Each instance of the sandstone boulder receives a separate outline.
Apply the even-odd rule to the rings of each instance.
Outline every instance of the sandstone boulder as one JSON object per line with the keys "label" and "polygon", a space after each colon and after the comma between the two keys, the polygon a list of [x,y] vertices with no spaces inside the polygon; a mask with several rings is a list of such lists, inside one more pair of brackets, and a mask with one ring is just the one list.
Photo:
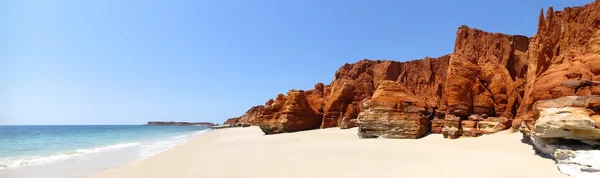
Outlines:
{"label": "sandstone boulder", "polygon": [[445,125],[445,120],[443,119],[433,119],[431,122],[432,126],[431,127],[431,133],[434,134],[441,134],[443,129]]}
{"label": "sandstone boulder", "polygon": [[533,143],[537,150],[543,153],[553,156],[560,171],[573,177],[596,177],[600,176],[600,152],[598,149],[600,145],[600,129],[596,122],[600,120],[600,116],[597,112],[600,108],[599,104],[600,97],[596,96],[569,96],[548,100],[540,100],[534,104],[534,108],[536,119],[533,129],[529,129]]}
{"label": "sandstone boulder", "polygon": [[442,130],[442,135],[443,133],[444,138],[448,138],[455,139],[460,137],[461,135],[462,137],[462,132],[461,119],[455,115],[447,114],[444,119],[445,124]]}
{"label": "sandstone boulder", "polygon": [[365,111],[360,113],[358,117],[359,132],[358,134],[360,138],[420,138],[429,132],[431,126],[428,112],[425,108],[425,104],[417,100],[411,92],[405,88],[399,83],[392,81],[384,81],[378,87],[371,100],[365,104]]}
{"label": "sandstone boulder", "polygon": [[491,134],[499,132],[507,129],[511,127],[511,122],[509,119],[502,117],[490,117],[486,119],[477,123],[479,131],[483,134]]}
{"label": "sandstone boulder", "polygon": [[466,120],[462,120],[461,123],[462,132],[462,136],[471,137],[476,137],[481,135],[482,133],[478,128],[477,121]]}
{"label": "sandstone boulder", "polygon": [[273,134],[287,132],[292,132],[313,129],[319,128],[321,121],[321,116],[315,113],[311,107],[307,99],[304,91],[300,90],[290,90],[286,96],[280,94],[277,98],[271,105],[266,105],[260,120],[262,121],[259,125],[262,131],[266,134]]}
{"label": "sandstone boulder", "polygon": [[600,117],[600,115],[597,115],[591,110],[583,108],[571,107],[566,107],[564,108],[545,108],[540,111],[540,116],[535,124],[533,135],[543,138],[559,138],[577,140],[593,145],[600,145],[600,129],[596,127],[596,122],[590,117]]}

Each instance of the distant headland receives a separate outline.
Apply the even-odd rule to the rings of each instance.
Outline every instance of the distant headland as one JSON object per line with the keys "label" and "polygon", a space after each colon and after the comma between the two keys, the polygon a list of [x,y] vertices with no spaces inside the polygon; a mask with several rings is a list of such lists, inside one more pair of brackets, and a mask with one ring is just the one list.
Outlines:
{"label": "distant headland", "polygon": [[213,123],[207,122],[179,122],[171,121],[167,122],[161,121],[150,121],[145,125],[149,125],[166,126],[213,126],[218,125]]}

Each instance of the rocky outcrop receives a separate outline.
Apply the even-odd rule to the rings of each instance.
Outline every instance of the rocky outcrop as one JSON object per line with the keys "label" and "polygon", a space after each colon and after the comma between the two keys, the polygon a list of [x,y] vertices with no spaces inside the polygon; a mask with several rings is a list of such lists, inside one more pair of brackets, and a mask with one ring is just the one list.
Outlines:
{"label": "rocky outcrop", "polygon": [[430,121],[430,114],[425,107],[425,103],[417,99],[412,92],[399,83],[392,81],[383,81],[378,87],[373,95],[372,99],[365,103],[365,111],[358,116],[359,132],[358,134],[360,138],[420,138],[429,132],[431,124]]}
{"label": "rocky outcrop", "polygon": [[462,120],[461,122],[462,132],[462,136],[471,137],[476,137],[482,135],[482,133],[479,129],[478,126],[478,121],[466,120]]}
{"label": "rocky outcrop", "polygon": [[534,136],[546,139],[562,139],[577,140],[586,144],[596,146],[600,146],[600,112],[600,96],[568,96],[550,100],[541,100],[535,103],[534,110],[538,115],[533,129],[529,133]]}
{"label": "rocky outcrop", "polygon": [[503,117],[490,117],[478,122],[477,127],[482,134],[491,134],[499,132],[505,130],[509,129],[511,126],[511,120],[507,118]]}
{"label": "rocky outcrop", "polygon": [[161,126],[214,126],[217,124],[206,122],[179,122],[171,121],[167,122],[161,121],[151,121],[146,123],[146,125]]}
{"label": "rocky outcrop", "polygon": [[434,134],[442,134],[443,129],[445,125],[445,120],[443,119],[434,119],[432,120],[431,121],[431,133]]}
{"label": "rocky outcrop", "polygon": [[272,102],[268,102],[264,109],[263,114],[259,117],[260,122],[258,125],[265,134],[273,134],[287,132],[291,132],[319,128],[321,121],[321,115],[315,113],[311,107],[303,90],[290,90],[286,96],[281,94]]}
{"label": "rocky outcrop", "polygon": [[449,138],[453,139],[458,138],[461,136],[462,136],[462,131],[461,120],[459,117],[449,114],[445,116],[444,121],[444,125],[441,132],[444,137],[445,138]]}
{"label": "rocky outcrop", "polygon": [[356,118],[359,112],[364,111],[359,108],[365,101],[363,100],[370,98],[378,85],[384,80],[395,80],[399,73],[398,69],[400,64],[399,62],[391,61],[380,61],[362,60],[354,64],[346,64],[336,71],[334,79],[331,83],[331,93],[327,99],[324,106],[324,116],[321,128],[337,127],[343,123],[345,128],[351,127],[356,125]]}
{"label": "rocky outcrop", "polygon": [[260,120],[258,119],[262,114],[264,110],[265,107],[262,105],[258,105],[260,106],[254,106],[250,109],[243,115],[238,119],[240,124],[247,125],[256,125],[260,123]]}
{"label": "rocky outcrop", "polygon": [[[409,138],[421,136],[422,123],[430,122],[427,132],[442,134],[446,137],[453,138],[495,133],[512,127],[518,128],[525,133],[531,133],[539,116],[534,110],[534,103],[540,100],[554,99],[564,96],[581,96],[600,95],[600,0],[581,7],[567,8],[563,11],[554,11],[551,7],[544,16],[543,10],[540,14],[537,34],[529,38],[524,36],[485,32],[477,29],[462,26],[457,30],[454,53],[437,58],[427,58],[406,62],[361,60],[353,64],[345,64],[337,70],[332,82],[328,85],[317,83],[314,88],[301,94],[306,101],[302,106],[309,106],[289,113],[281,112],[289,96],[281,95],[266,103],[264,107],[252,108],[240,118],[240,123],[263,126],[269,133],[296,131],[304,129],[337,127],[348,128],[359,126],[364,132],[364,137],[381,137],[386,134],[391,138]],[[404,95],[408,97],[389,100],[402,103],[409,98],[412,103],[395,106],[386,105],[376,106],[385,100],[375,98],[376,89],[384,82],[390,86],[394,86],[399,93],[387,92],[385,88],[380,91],[389,95]],[[431,120],[407,124],[403,121],[423,117]],[[293,123],[279,118],[283,116],[297,116]],[[404,108],[409,107],[427,111],[427,114]],[[416,130],[412,133],[397,130],[406,126],[405,130]],[[319,124],[315,128],[313,120],[320,120]],[[299,129],[285,129],[292,126]],[[300,123],[308,125],[300,127]]]}
{"label": "rocky outcrop", "polygon": [[327,101],[325,104],[323,121],[321,128],[335,127],[348,128],[356,126],[356,119],[359,113],[365,110],[363,106],[365,102],[369,100],[379,85],[386,80],[398,82],[414,93],[414,97],[423,101],[430,106],[437,107],[443,92],[442,85],[446,78],[445,76],[450,56],[443,56],[438,58],[431,58],[427,57],[424,59],[405,62],[385,61],[379,60],[377,61],[365,60],[360,61],[354,64],[346,64],[339,69],[335,74],[335,78],[330,85],[331,89],[331,94],[327,97]]}
{"label": "rocky outcrop", "polygon": [[227,119],[223,124],[223,125],[227,125],[234,126],[239,124],[240,122],[240,117],[235,117],[233,118]]}
{"label": "rocky outcrop", "polygon": [[600,94],[600,87],[596,85],[563,85],[563,82],[570,80],[592,80],[596,81],[600,80],[600,52],[599,48],[600,44],[600,2],[596,1],[585,6],[570,8],[565,8],[564,11],[555,11],[550,7],[544,16],[543,10],[540,14],[537,33],[531,39],[528,56],[529,60],[529,67],[527,73],[526,91],[523,99],[523,103],[519,106],[517,121],[513,125],[516,127],[521,126],[521,130],[526,133],[533,129],[536,118],[533,106],[536,101],[558,98],[564,96],[587,96]]}
{"label": "rocky outcrop", "polygon": [[534,111],[537,118],[534,125],[533,129],[529,130],[529,134],[532,138],[534,145],[540,152],[554,157],[560,171],[573,177],[600,177],[600,96],[569,96],[550,100],[540,100],[534,104]]}
{"label": "rocky outcrop", "polygon": [[557,167],[563,173],[575,178],[585,178],[600,177],[600,150],[596,150],[588,148],[566,147],[564,146],[555,150],[553,155],[556,160]]}
{"label": "rocky outcrop", "polygon": [[493,116],[502,116],[512,119],[521,98],[522,89],[524,88],[525,72],[527,69],[527,58],[526,54],[528,45],[528,38],[524,36],[514,36],[496,33],[491,33],[463,26],[458,29],[456,40],[454,53],[450,59],[447,74],[447,78],[444,89],[445,93],[443,96],[443,105],[442,109],[453,115],[466,119],[469,115],[474,114]]}
{"label": "rocky outcrop", "polygon": [[[433,108],[438,106],[441,99],[443,83],[445,76],[448,63],[450,56],[445,56],[438,58],[426,58],[422,60],[418,60],[406,62],[362,60],[354,64],[346,64],[337,71],[333,80],[330,85],[325,85],[321,83],[315,84],[314,88],[305,92],[304,95],[310,107],[316,116],[320,116],[322,121],[319,128],[339,127],[342,129],[356,127],[359,113],[365,111],[364,105],[371,97],[375,91],[376,87],[386,80],[394,81],[407,87],[414,95],[416,99],[423,100],[425,104]],[[259,125],[263,125],[272,119],[272,109],[266,108],[274,108],[284,102],[285,95],[280,95],[274,100],[270,100],[263,106],[256,106],[247,111],[241,118],[239,122],[244,124]]]}

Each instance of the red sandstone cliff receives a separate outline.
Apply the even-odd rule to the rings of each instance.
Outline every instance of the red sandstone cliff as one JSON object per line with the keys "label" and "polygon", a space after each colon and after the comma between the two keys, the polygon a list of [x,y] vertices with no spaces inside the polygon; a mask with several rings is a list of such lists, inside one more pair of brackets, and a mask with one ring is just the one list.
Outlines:
{"label": "red sandstone cliff", "polygon": [[530,38],[524,36],[485,32],[480,30],[462,26],[457,30],[454,53],[437,58],[428,58],[406,62],[362,60],[353,64],[345,64],[336,71],[333,81],[328,86],[318,82],[313,89],[305,92],[293,91],[286,96],[281,94],[274,100],[268,101],[265,106],[254,107],[240,118],[239,122],[244,124],[259,125],[268,133],[277,133],[319,128],[337,127],[346,128],[358,126],[364,137],[417,138],[428,132],[435,133],[443,133],[446,137],[475,136],[495,132],[520,125],[523,130],[528,130],[535,119],[532,109],[533,104],[539,100],[557,98],[563,96],[576,95],[583,96],[600,94],[600,87],[592,81],[600,79],[600,1],[584,6],[555,11],[551,7],[545,16],[540,14],[537,34]]}
{"label": "red sandstone cliff", "polygon": [[450,60],[447,72],[447,81],[445,84],[445,93],[443,97],[443,107],[448,113],[461,117],[466,117],[472,114],[495,116],[513,117],[521,97],[522,89],[524,84],[527,59],[526,55],[528,43],[528,38],[523,36],[514,36],[487,32],[462,26],[458,29],[456,40],[455,49]]}
{"label": "red sandstone cliff", "polygon": [[564,81],[571,80],[600,80],[600,31],[600,1],[597,1],[581,7],[565,8],[564,11],[555,11],[551,8],[549,8],[545,17],[541,11],[538,26],[538,31],[531,39],[529,47],[528,62],[529,68],[527,72],[527,86],[524,98],[523,104],[519,107],[517,120],[513,126],[519,126],[521,120],[523,121],[522,130],[528,132],[536,119],[533,112],[533,105],[537,100],[553,99],[565,96],[577,95],[579,96],[600,95],[600,87],[583,84],[579,85],[561,85]]}

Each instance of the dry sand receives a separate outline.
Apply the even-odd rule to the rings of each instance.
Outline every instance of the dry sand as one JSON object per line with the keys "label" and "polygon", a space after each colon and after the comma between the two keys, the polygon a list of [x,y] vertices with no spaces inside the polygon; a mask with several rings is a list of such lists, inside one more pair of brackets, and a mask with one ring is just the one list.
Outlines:
{"label": "dry sand", "polygon": [[199,136],[194,140],[150,158],[108,171],[94,177],[103,178],[249,178],[355,178],[401,177],[412,178],[420,177],[443,178],[484,178],[488,177],[507,178],[525,177],[530,178],[538,177],[542,178],[567,177],[558,171],[553,160],[543,158],[535,154],[531,146],[521,142],[522,137],[521,133],[510,133],[506,132],[475,138],[463,138],[456,140],[448,140],[436,134],[416,140],[378,139],[359,139],[356,134],[358,129],[341,130],[337,128],[308,131],[264,136],[258,127],[224,129],[210,132]]}

